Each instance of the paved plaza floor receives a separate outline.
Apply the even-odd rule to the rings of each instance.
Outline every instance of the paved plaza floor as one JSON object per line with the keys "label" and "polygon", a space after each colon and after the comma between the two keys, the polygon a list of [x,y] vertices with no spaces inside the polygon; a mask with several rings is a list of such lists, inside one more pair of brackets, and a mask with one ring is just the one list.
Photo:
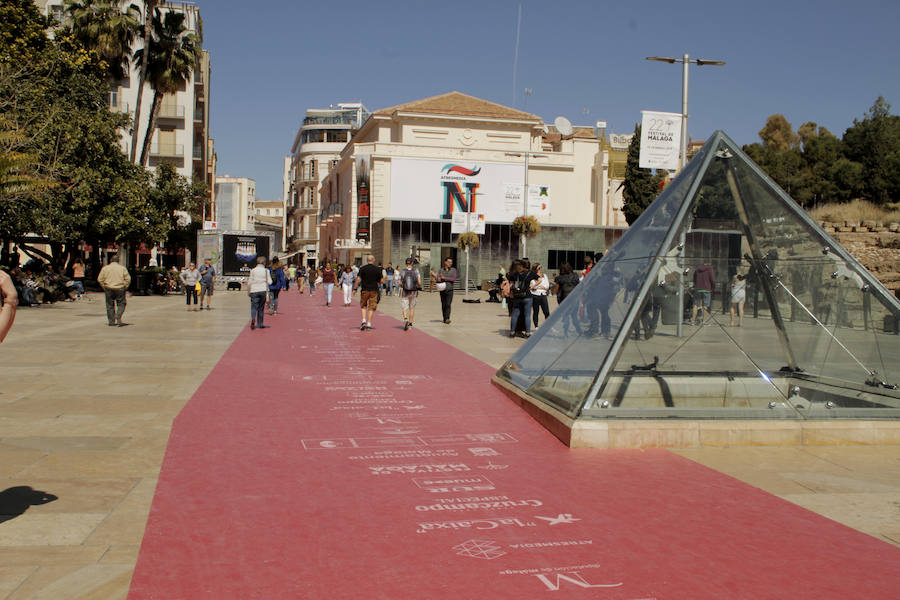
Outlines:
{"label": "paved plaza floor", "polygon": [[[102,296],[92,295],[82,301],[20,310],[13,331],[0,348],[3,365],[0,383],[0,573],[0,598],[126,598],[131,583],[174,421],[239,336],[251,335],[247,330],[248,302],[245,292],[218,292],[212,311],[187,312],[181,297],[130,297],[123,328],[107,327]],[[658,450],[660,458],[674,453],[895,546],[900,545],[900,514],[896,506],[900,484],[900,447],[745,448]],[[336,352],[313,363],[314,372],[305,371],[304,327],[330,328],[333,321],[358,322],[358,307],[343,307],[337,294],[333,305],[325,310],[321,293],[299,299],[292,289],[281,314],[268,321],[274,328],[252,333],[271,336],[274,347],[265,350],[283,361],[233,363],[234,374],[259,377],[263,396],[267,380],[288,376],[312,377],[351,368],[360,355],[342,351],[350,335],[398,335],[399,303],[395,297],[384,298],[373,331],[364,333],[343,327],[330,336]],[[451,325],[441,323],[438,294],[423,294],[417,312],[415,335],[426,334],[485,364],[472,370],[479,382],[510,356],[522,341],[506,338],[508,324],[500,305],[485,303],[486,294],[476,293],[482,304],[464,304],[457,293]],[[147,592],[158,572],[146,567],[135,597],[156,597]],[[413,360],[399,368],[410,375],[420,375]],[[201,414],[185,412],[184,421],[204,422]],[[823,553],[821,563],[841,562],[843,558]],[[297,367],[290,374],[281,372],[285,358]],[[440,359],[440,344],[422,345],[439,355],[428,360]],[[173,457],[190,439],[178,438]],[[156,529],[152,543],[166,539]],[[284,327],[304,323],[288,334]],[[456,597],[448,594],[418,597]]]}

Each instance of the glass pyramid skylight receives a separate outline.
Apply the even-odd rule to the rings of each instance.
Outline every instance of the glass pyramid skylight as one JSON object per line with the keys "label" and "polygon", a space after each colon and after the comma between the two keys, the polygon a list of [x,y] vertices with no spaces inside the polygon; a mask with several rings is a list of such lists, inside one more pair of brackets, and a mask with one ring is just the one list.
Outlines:
{"label": "glass pyramid skylight", "polygon": [[[718,131],[545,323],[496,374],[528,396],[573,417],[620,418],[767,418],[900,417],[900,334],[900,302],[826,233],[723,133]],[[731,316],[732,301],[743,297],[744,314]]]}

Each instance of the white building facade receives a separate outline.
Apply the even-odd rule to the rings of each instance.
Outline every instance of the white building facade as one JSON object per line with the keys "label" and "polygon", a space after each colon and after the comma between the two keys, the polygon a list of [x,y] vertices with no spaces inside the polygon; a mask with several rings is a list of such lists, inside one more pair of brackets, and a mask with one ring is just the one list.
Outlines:
{"label": "white building facade", "polygon": [[[338,262],[358,262],[362,254],[372,251],[379,262],[396,264],[404,257],[427,250],[419,262],[436,264],[447,255],[456,258],[455,236],[451,233],[454,214],[469,212],[486,225],[482,240],[482,262],[506,262],[519,254],[519,239],[508,232],[514,218],[527,215],[536,217],[546,229],[581,228],[580,252],[601,251],[618,237],[597,229],[618,225],[621,212],[610,193],[609,146],[593,127],[576,127],[565,135],[544,124],[541,117],[457,92],[442,95],[374,112],[348,145],[320,187],[322,209],[320,251]],[[546,248],[547,253],[567,248]]]}
{"label": "white building facade", "polygon": [[255,180],[242,177],[233,177],[227,175],[216,177],[215,186],[215,202],[217,210],[217,230],[228,230],[251,231],[255,230],[256,214]]}
{"label": "white building facade", "polygon": [[327,212],[320,202],[319,190],[322,182],[328,175],[351,137],[368,118],[369,113],[362,103],[341,103],[326,109],[308,109],[301,127],[296,134],[289,159],[285,161],[286,182],[285,203],[286,220],[285,225],[286,248],[296,257],[295,262],[314,264],[320,255],[320,226],[328,217]]}

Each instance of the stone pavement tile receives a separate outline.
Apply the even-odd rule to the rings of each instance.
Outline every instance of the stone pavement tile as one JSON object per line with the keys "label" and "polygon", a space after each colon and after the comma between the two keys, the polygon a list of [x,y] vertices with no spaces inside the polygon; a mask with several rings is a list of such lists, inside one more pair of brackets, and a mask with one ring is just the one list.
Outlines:
{"label": "stone pavement tile", "polygon": [[0,441],[0,477],[11,477],[43,458],[46,454],[44,451],[36,449],[24,449],[5,444]]}
{"label": "stone pavement tile", "polygon": [[56,513],[40,510],[41,507],[32,507],[23,514],[0,524],[0,547],[35,546],[41,545],[56,546],[70,546],[83,543],[90,534],[106,517],[106,513]]}
{"label": "stone pavement tile", "polygon": [[0,438],[13,437],[35,437],[48,436],[73,437],[114,436],[117,429],[121,428],[126,421],[122,416],[111,417],[100,415],[69,415],[63,414],[56,417],[40,417],[30,418],[22,416],[14,417],[0,416]]}
{"label": "stone pavement tile", "polygon": [[670,449],[671,451],[709,467],[727,472],[734,470],[748,470],[778,472],[785,471],[828,469],[847,471],[819,457],[804,451],[804,448],[796,447],[704,447],[696,448]]}
{"label": "stone pavement tile", "polygon": [[162,454],[153,448],[137,447],[135,452],[117,451],[61,451],[53,452],[19,472],[16,476],[20,479],[65,479],[69,478],[94,479],[155,477],[158,473],[161,464]]}
{"label": "stone pavement tile", "polygon": [[0,564],[11,566],[60,565],[84,565],[97,563],[110,549],[106,546],[85,545],[63,546],[42,546],[20,546],[0,547]]}
{"label": "stone pavement tile", "polygon": [[847,446],[837,447],[808,447],[804,449],[812,455],[849,470],[877,477],[881,475],[900,486],[900,446],[857,447]]}
{"label": "stone pavement tile", "polygon": [[140,481],[128,495],[89,536],[88,543],[95,545],[111,546],[116,545],[139,545],[144,532],[157,482],[156,478],[148,478]]}
{"label": "stone pavement tile", "polygon": [[110,546],[99,561],[102,564],[123,564],[133,566],[136,564],[140,549],[140,544],[116,544]]}
{"label": "stone pavement tile", "polygon": [[125,388],[120,387],[120,391],[98,393],[94,392],[76,391],[48,394],[33,394],[8,404],[3,411],[5,416],[24,415],[43,416],[65,414],[97,414],[110,415],[155,412],[168,409],[176,409],[179,401],[183,403],[183,398],[174,399],[168,390],[154,395],[126,393]]}
{"label": "stone pavement tile", "polygon": [[141,481],[137,478],[109,479],[29,479],[18,478],[5,480],[0,479],[0,489],[22,485],[56,496],[56,500],[28,509],[29,511],[39,509],[41,513],[107,513],[119,506]]}
{"label": "stone pavement tile", "polygon": [[74,450],[88,450],[92,451],[103,450],[115,450],[120,448],[130,439],[126,437],[107,437],[93,436],[63,437],[47,436],[33,437],[8,437],[0,438],[0,447],[5,446],[43,451],[48,452]]}
{"label": "stone pavement tile", "polygon": [[81,567],[42,567],[34,573],[14,592],[5,600],[57,600],[66,599],[91,600],[120,600],[126,597],[130,583],[133,567],[126,565],[104,565],[97,564]]}
{"label": "stone pavement tile", "polygon": [[793,495],[785,495],[784,499],[855,529],[900,546],[897,540],[892,538],[890,532],[897,532],[898,510],[900,503],[896,492],[888,493],[838,493],[834,494],[824,493]]}
{"label": "stone pavement tile", "polygon": [[[33,574],[37,567],[33,566],[0,566],[0,598],[5,598],[23,583],[27,578]],[[8,563],[0,563],[4,565],[8,565]]]}
{"label": "stone pavement tile", "polygon": [[798,472],[786,471],[779,474],[784,478],[792,480],[817,493],[894,493],[900,497],[900,481],[885,483],[874,481],[864,473],[853,472],[849,474],[838,474],[815,471]]}

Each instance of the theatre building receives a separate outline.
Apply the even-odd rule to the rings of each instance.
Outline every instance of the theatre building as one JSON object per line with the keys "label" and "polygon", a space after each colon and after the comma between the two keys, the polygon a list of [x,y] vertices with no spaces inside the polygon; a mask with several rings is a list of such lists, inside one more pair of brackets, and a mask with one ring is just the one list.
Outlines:
{"label": "theatre building", "polygon": [[591,127],[549,126],[538,116],[457,92],[453,92],[373,112],[351,139],[321,185],[320,241],[322,256],[343,263],[361,262],[363,254],[374,253],[377,262],[399,264],[414,254],[422,267],[437,266],[449,255],[461,269],[463,252],[457,249],[457,233],[467,227],[480,235],[480,246],[470,251],[469,279],[475,283],[495,278],[499,267],[522,255],[519,236],[511,234],[511,225],[516,216],[536,216],[543,230],[527,242],[527,256],[554,271],[565,260],[579,268],[584,253],[602,252],[620,236],[626,225],[621,210],[618,173],[609,163],[625,159],[606,142],[604,133]]}

